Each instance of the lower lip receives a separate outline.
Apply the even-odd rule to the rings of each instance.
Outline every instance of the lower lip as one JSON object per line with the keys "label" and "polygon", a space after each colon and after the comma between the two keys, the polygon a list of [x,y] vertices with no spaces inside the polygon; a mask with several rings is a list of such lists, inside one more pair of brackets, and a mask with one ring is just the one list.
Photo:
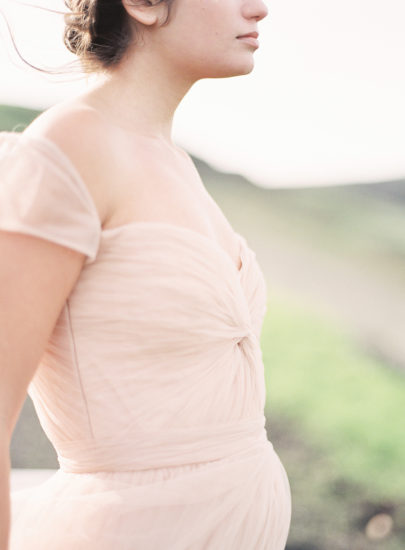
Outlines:
{"label": "lower lip", "polygon": [[239,37],[238,39],[258,48],[259,46],[259,42],[256,38],[250,37]]}

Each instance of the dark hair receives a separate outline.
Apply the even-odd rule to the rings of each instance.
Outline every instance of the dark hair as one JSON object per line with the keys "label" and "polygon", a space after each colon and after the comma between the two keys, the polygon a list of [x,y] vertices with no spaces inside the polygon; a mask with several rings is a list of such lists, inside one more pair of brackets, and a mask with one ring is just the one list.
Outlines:
{"label": "dark hair", "polygon": [[[121,0],[63,0],[69,11],[63,12],[24,2],[19,0],[14,0],[19,4],[63,15],[65,26],[63,34],[63,42],[67,49],[78,57],[81,71],[86,73],[103,72],[118,64],[128,49],[132,41],[136,40],[138,31],[135,25],[131,25],[130,17],[124,7]],[[31,67],[39,71],[50,74],[57,74],[72,73],[71,68],[76,66],[74,62],[64,65],[65,69],[47,69],[35,66],[26,60],[20,53],[16,44],[13,33],[4,13],[0,10],[1,14],[5,20],[15,50],[22,61]],[[170,13],[170,8],[174,0],[125,0],[137,4],[143,4],[152,6],[162,3],[167,4],[168,9],[166,19],[161,26],[168,24]]]}
{"label": "dark hair", "polygon": [[[93,72],[107,69],[118,64],[126,52],[129,46],[136,37],[136,32],[131,28],[130,19],[123,5],[121,0],[63,0],[70,13],[64,15],[65,26],[64,37],[64,43],[68,49],[79,57],[86,72]],[[154,3],[150,0],[137,0],[135,1],[150,5],[165,3],[169,6],[167,17],[163,25],[167,24],[170,13],[170,6],[174,0],[158,0]]]}

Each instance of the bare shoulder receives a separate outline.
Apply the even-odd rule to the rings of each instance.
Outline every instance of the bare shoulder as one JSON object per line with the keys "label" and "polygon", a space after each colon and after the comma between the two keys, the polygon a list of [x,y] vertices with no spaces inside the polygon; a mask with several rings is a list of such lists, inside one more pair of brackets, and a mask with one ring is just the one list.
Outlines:
{"label": "bare shoulder", "polygon": [[22,132],[27,135],[43,137],[52,141],[67,156],[81,176],[88,189],[98,211],[101,224],[107,218],[108,210],[110,186],[107,185],[106,170],[108,166],[108,157],[103,153],[106,147],[106,128],[98,113],[93,109],[78,102],[70,101],[53,106],[42,113]]}

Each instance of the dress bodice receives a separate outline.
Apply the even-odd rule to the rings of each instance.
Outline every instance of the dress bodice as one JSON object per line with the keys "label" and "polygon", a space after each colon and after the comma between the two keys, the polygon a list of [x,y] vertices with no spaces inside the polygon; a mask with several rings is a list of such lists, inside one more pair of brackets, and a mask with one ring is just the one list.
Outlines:
{"label": "dress bodice", "polygon": [[43,428],[57,452],[60,468],[40,485],[10,493],[11,515],[10,550],[225,550],[285,550],[291,515],[291,496],[287,474],[265,430],[265,378],[259,338],[266,309],[266,283],[254,252],[239,233],[241,269],[237,268],[230,256],[214,240],[188,228],[155,221],[136,222],[103,230],[91,195],[72,163],[54,143],[43,138],[0,132],[0,230],[26,233],[84,253],[86,258],[79,276],[62,309],[28,390]]}
{"label": "dress bodice", "polygon": [[[4,199],[0,217],[0,228],[28,232],[85,251],[87,258],[79,278],[60,315],[36,373],[28,389],[43,428],[56,449],[61,466],[68,471],[151,467],[155,459],[170,465],[185,457],[171,440],[187,446],[191,462],[193,445],[205,445],[207,461],[218,456],[225,433],[243,446],[241,432],[251,439],[264,437],[265,386],[260,341],[261,328],[266,308],[266,284],[254,252],[239,233],[241,268],[237,269],[231,258],[216,242],[192,229],[163,222],[136,222],[102,230],[90,194],[73,166],[58,148],[47,140],[2,132],[0,136],[1,169],[7,176],[0,187]],[[24,194],[20,193],[24,174],[29,170],[32,178],[24,183]],[[141,460],[141,448],[152,448]],[[24,162],[16,163],[16,156],[24,153]]]}

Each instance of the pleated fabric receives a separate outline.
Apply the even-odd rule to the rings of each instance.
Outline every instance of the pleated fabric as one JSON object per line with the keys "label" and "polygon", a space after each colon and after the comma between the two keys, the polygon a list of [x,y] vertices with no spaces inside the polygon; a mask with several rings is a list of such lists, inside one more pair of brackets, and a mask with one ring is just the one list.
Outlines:
{"label": "pleated fabric", "polygon": [[60,315],[28,391],[43,428],[58,454],[59,468],[44,484],[11,492],[10,550],[284,550],[291,520],[291,494],[287,474],[266,432],[264,410],[266,396],[260,337],[267,301],[266,283],[255,253],[239,233],[241,269],[215,241],[189,228],[158,221],[135,222],[102,230],[94,203],[84,182],[66,155],[49,139],[10,132],[0,132],[0,229],[31,234],[83,252],[87,257],[79,278]]}

